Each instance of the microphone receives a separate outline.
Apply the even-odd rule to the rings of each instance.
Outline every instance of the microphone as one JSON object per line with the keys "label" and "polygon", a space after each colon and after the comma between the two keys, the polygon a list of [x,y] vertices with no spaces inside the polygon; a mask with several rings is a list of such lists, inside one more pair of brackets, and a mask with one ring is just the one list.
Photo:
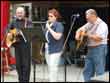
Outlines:
{"label": "microphone", "polygon": [[46,23],[46,27],[50,26],[48,27],[50,27],[54,24],[52,22],[48,20]]}
{"label": "microphone", "polygon": [[73,14],[73,16],[79,17],[80,16],[79,12],[78,14]]}
{"label": "microphone", "polygon": [[80,17],[80,14],[78,12],[77,14],[73,14],[72,17],[74,16],[75,17]]}
{"label": "microphone", "polygon": [[76,18],[74,17],[79,18],[80,16],[80,14],[78,12],[77,14],[73,14],[71,17],[71,22],[73,19],[73,17]]}
{"label": "microphone", "polygon": [[50,26],[51,22],[48,20],[46,23],[48,23]]}

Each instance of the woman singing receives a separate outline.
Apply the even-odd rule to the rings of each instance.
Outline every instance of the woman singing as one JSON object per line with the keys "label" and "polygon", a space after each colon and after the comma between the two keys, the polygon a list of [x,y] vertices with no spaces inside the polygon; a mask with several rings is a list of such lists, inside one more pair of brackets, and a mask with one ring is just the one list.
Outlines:
{"label": "woman singing", "polygon": [[47,42],[45,44],[45,55],[46,61],[48,65],[49,75],[49,81],[52,82],[56,82],[57,80],[58,67],[60,60],[62,52],[63,44],[63,40],[64,42],[63,38],[63,34],[64,28],[61,22],[58,21],[61,17],[59,13],[56,9],[52,9],[48,11],[48,20],[46,24],[46,31],[45,35]]}

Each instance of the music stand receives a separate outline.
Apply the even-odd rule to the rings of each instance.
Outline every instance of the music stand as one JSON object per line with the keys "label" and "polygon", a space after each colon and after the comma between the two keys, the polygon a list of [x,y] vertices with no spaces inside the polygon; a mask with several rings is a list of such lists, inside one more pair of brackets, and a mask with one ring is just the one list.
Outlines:
{"label": "music stand", "polygon": [[[32,42],[37,39],[37,41],[46,42],[46,41],[43,31],[41,27],[38,27],[34,28],[21,28],[22,34],[23,32],[22,36],[24,36],[26,42],[29,42],[31,45],[31,57],[33,53],[32,52]],[[36,69],[35,60],[33,63],[33,75],[34,73],[33,79],[35,83],[36,72]]]}

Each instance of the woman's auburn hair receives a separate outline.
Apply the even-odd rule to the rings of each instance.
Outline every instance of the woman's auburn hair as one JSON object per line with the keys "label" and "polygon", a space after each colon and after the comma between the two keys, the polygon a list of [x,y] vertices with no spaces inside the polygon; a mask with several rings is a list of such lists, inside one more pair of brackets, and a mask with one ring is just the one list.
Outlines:
{"label": "woman's auburn hair", "polygon": [[59,12],[57,11],[59,10],[57,10],[53,8],[54,9],[50,9],[48,12],[48,14],[51,13],[55,16],[57,20],[61,19],[61,16]]}

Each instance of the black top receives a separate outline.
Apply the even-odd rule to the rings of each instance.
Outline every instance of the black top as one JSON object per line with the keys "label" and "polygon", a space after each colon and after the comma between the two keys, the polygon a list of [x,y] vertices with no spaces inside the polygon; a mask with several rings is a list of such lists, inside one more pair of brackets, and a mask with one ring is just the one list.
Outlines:
{"label": "black top", "polygon": [[[22,20],[17,19],[15,20],[14,20],[9,24],[8,25],[6,31],[6,33],[9,32],[10,29],[15,28],[18,30],[20,30],[20,28],[27,28],[32,28],[32,22],[28,20],[20,19]],[[17,35],[16,39],[20,41],[18,42],[24,42],[24,40],[22,36],[23,35],[18,34],[20,35]],[[25,27],[25,23],[26,23],[26,27]]]}

